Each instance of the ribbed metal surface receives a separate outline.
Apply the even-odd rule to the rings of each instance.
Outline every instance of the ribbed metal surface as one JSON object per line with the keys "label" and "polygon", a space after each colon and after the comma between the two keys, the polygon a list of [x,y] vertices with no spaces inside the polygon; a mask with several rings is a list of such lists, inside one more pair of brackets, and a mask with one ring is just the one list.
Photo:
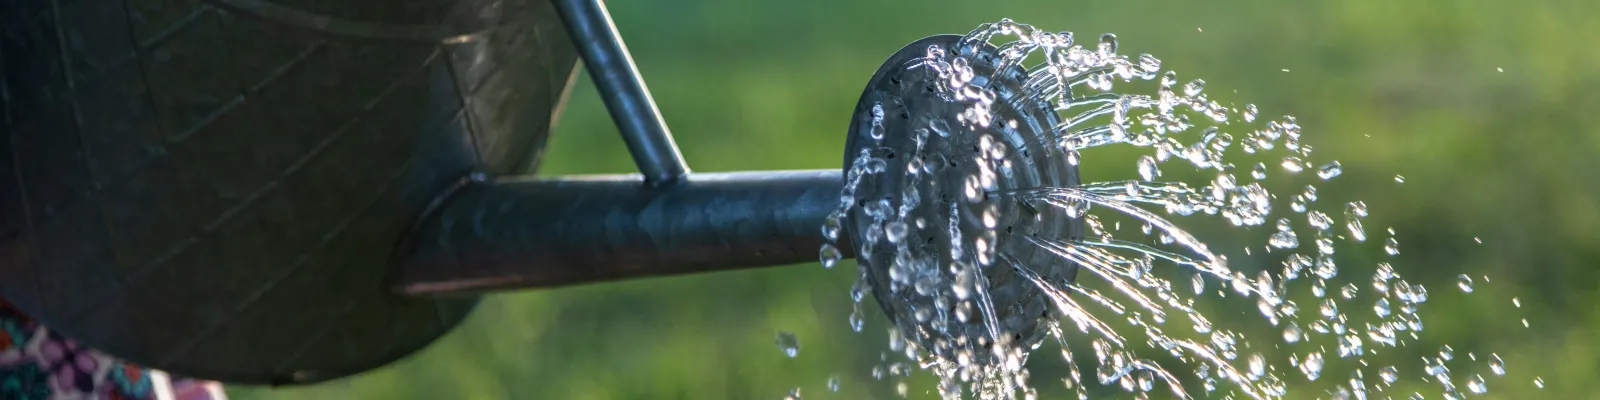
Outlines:
{"label": "ribbed metal surface", "polygon": [[[860,206],[883,199],[901,208],[906,187],[916,188],[919,205],[903,211],[907,221],[925,220],[926,228],[913,224],[900,244],[883,243],[869,248],[862,236],[874,222],[862,207],[852,207],[847,226],[880,306],[907,338],[942,356],[956,344],[938,345],[939,340],[992,341],[994,333],[1009,334],[1013,344],[1025,347],[1044,339],[1042,324],[1054,316],[1047,296],[1006,261],[997,258],[984,266],[975,255],[979,239],[992,230],[994,252],[1025,265],[1050,282],[1065,283],[1074,279],[1077,267],[1029,243],[1023,235],[1068,240],[1080,238],[1084,222],[1049,206],[1032,207],[1013,201],[982,196],[982,200],[971,200],[964,187],[979,175],[979,164],[993,157],[979,137],[985,135],[1006,148],[1004,159],[1008,166],[997,173],[996,185],[1000,190],[1045,187],[1073,187],[1079,184],[1078,169],[1067,162],[1063,151],[1044,140],[1059,120],[1046,103],[1027,97],[1021,88],[1027,73],[1017,65],[1000,71],[993,63],[998,49],[983,42],[963,49],[960,35],[937,35],[911,43],[886,60],[868,84],[856,108],[846,147],[845,166],[852,165],[864,149],[886,162],[885,173],[863,176],[855,194]],[[894,289],[891,272],[903,247],[910,262],[927,262],[925,273],[938,274],[949,282],[954,265],[977,264],[994,311],[995,333],[978,316],[961,323],[914,318],[917,309],[934,310],[938,293],[909,288]],[[998,100],[986,110],[996,122],[990,127],[964,127],[953,119],[973,105],[935,90],[949,82],[925,68],[911,68],[925,56],[932,45],[970,60],[976,84],[994,90]],[[913,180],[906,172],[913,159],[920,165],[933,164]],[[996,210],[994,221],[986,222],[980,217],[991,205]],[[881,139],[873,137],[874,120],[881,122]],[[964,245],[964,250],[953,253],[951,241]],[[953,223],[951,213],[958,212]]]}
{"label": "ribbed metal surface", "polygon": [[0,144],[0,294],[55,329],[132,362],[194,377],[253,383],[312,382],[365,371],[411,353],[444,333],[469,311],[474,300],[405,299],[391,295],[385,281],[392,271],[394,247],[429,200],[473,169],[496,173],[516,172],[535,163],[574,71],[576,55],[547,1],[300,1],[276,3],[239,0],[13,0],[0,3],[0,42],[5,134]]}

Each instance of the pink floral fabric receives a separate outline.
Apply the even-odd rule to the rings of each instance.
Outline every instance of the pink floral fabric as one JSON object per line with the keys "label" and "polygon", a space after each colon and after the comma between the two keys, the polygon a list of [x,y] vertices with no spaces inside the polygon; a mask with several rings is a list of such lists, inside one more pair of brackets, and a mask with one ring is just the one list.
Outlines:
{"label": "pink floral fabric", "polygon": [[218,383],[170,377],[163,372],[141,368],[85,347],[37,323],[0,298],[0,400],[145,400],[164,399],[187,400],[225,400],[226,396]]}

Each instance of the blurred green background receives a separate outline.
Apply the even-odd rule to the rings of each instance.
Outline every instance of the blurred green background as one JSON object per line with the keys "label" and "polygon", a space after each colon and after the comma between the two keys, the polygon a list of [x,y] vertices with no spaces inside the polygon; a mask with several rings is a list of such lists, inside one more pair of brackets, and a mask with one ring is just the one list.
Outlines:
{"label": "blurred green background", "polygon": [[[906,43],[930,34],[962,32],[1005,16],[1049,30],[1072,30],[1082,38],[1115,31],[1125,54],[1154,53],[1183,78],[1205,77],[1213,100],[1260,105],[1264,115],[1295,114],[1321,159],[1341,159],[1345,175],[1321,186],[1326,202],[1362,199],[1374,210],[1366,228],[1375,239],[1340,261],[1360,283],[1381,255],[1382,228],[1394,226],[1404,247],[1393,263],[1409,280],[1432,288],[1423,309],[1425,340],[1403,350],[1378,349],[1368,362],[1400,366],[1405,381],[1376,397],[1406,398],[1413,390],[1440,399],[1438,384],[1421,381],[1421,358],[1450,343],[1461,361],[1472,351],[1480,361],[1451,364],[1458,382],[1471,374],[1490,375],[1484,360],[1491,351],[1506,360],[1510,374],[1489,380],[1490,399],[1591,399],[1600,371],[1600,245],[1600,55],[1593,42],[1600,34],[1600,3],[1585,0],[1483,1],[1060,1],[687,0],[663,1],[614,0],[610,9],[691,166],[698,171],[835,168],[840,164],[846,122],[864,83],[884,58]],[[798,386],[806,399],[896,399],[893,380],[874,381],[869,372],[886,348],[883,320],[869,299],[869,327],[859,335],[847,327],[854,263],[828,270],[812,264],[752,271],[645,280],[492,296],[462,328],[424,351],[389,367],[349,379],[303,388],[229,388],[234,399],[326,398],[777,399]],[[542,174],[633,172],[632,163],[586,75],[577,87],[550,147]],[[1214,322],[1270,341],[1273,333],[1248,303],[1207,305]],[[1046,399],[1063,397],[1060,363],[1051,345],[1036,355],[1033,381]],[[1323,378],[1310,384],[1293,371],[1284,371],[1296,398],[1329,397],[1326,391],[1347,378],[1350,369],[1332,360]],[[1085,153],[1086,176],[1131,173],[1127,149]],[[1241,248],[1246,235],[1209,220],[1184,221],[1219,248]],[[798,358],[786,358],[773,343],[778,330],[797,332],[802,347]],[[933,398],[931,382],[921,375],[911,380],[910,398]],[[1476,291],[1468,296],[1453,288],[1456,275],[1477,276]],[[832,374],[841,378],[841,392],[829,392],[824,384]],[[1548,387],[1535,389],[1534,377],[1542,376]]]}

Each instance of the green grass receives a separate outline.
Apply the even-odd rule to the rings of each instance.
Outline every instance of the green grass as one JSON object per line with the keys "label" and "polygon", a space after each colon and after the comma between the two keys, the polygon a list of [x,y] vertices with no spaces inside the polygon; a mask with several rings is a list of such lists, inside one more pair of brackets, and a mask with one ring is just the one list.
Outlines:
{"label": "green grass", "polygon": [[[1401,399],[1414,390],[1437,399],[1438,384],[1419,382],[1419,358],[1450,342],[1460,358],[1497,352],[1508,364],[1510,375],[1489,381],[1491,399],[1587,398],[1600,371],[1600,310],[1600,249],[1600,67],[1592,38],[1600,37],[1600,5],[1584,1],[1388,1],[1299,2],[1254,0],[1182,1],[755,1],[711,0],[651,2],[616,0],[611,9],[691,166],[700,171],[838,167],[841,161],[846,120],[865,81],[881,60],[905,43],[935,33],[963,33],[980,23],[1008,16],[1043,28],[1075,31],[1084,39],[1107,31],[1119,33],[1124,53],[1152,52],[1184,78],[1205,77],[1214,100],[1259,103],[1264,115],[1295,114],[1322,158],[1341,159],[1346,173],[1322,190],[1328,199],[1363,199],[1373,210],[1367,226],[1373,233],[1392,226],[1399,232],[1404,251],[1393,263],[1413,281],[1430,284],[1432,297],[1424,307],[1427,340],[1402,351],[1381,350],[1370,362],[1401,365],[1407,380],[1387,393]],[[461,328],[421,353],[377,372],[313,387],[284,389],[230,388],[235,399],[324,398],[777,399],[796,386],[810,399],[894,398],[893,382],[872,380],[868,372],[886,346],[878,312],[863,335],[848,331],[853,263],[831,270],[812,265],[629,282],[494,296]],[[632,164],[585,76],[554,136],[543,174],[632,172]],[[1213,310],[1214,322],[1266,337],[1271,333],[1250,310]],[[1057,399],[1060,370],[1053,350],[1040,354],[1033,381]],[[1309,385],[1288,372],[1296,398],[1315,398],[1346,378],[1334,372]],[[772,342],[777,330],[796,331],[803,345],[799,358],[786,359]],[[1129,174],[1133,163],[1089,153],[1084,169]],[[1348,273],[1359,275],[1382,256],[1370,251],[1350,253]],[[1455,275],[1490,276],[1469,296],[1452,289]],[[1489,372],[1485,361],[1452,367],[1458,377]],[[926,376],[912,384],[912,398],[931,398]],[[844,381],[841,393],[826,392],[824,382],[835,373]],[[1548,388],[1536,391],[1531,380],[1543,375]]]}

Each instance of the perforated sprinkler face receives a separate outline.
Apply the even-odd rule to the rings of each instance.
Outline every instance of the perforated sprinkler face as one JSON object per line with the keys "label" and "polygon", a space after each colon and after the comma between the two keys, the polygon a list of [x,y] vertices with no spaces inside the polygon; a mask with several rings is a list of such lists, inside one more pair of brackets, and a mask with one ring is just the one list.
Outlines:
{"label": "perforated sprinkler face", "polygon": [[[870,81],[856,108],[847,145],[845,201],[851,201],[845,226],[852,236],[861,268],[876,298],[902,336],[929,354],[967,364],[991,364],[1019,356],[1042,340],[1055,313],[1034,279],[1062,285],[1072,280],[1077,267],[1027,241],[1027,235],[1075,241],[1082,233],[1081,219],[1071,218],[1070,209],[1020,201],[1014,196],[996,196],[1004,191],[1043,187],[1074,187],[1079,183],[1074,160],[1046,139],[1058,118],[1048,103],[1024,91],[1025,71],[1016,66],[996,70],[995,46],[979,42],[965,42],[960,35],[941,35],[913,42],[888,59]],[[1019,274],[1014,265],[1026,265],[1039,276]]]}

